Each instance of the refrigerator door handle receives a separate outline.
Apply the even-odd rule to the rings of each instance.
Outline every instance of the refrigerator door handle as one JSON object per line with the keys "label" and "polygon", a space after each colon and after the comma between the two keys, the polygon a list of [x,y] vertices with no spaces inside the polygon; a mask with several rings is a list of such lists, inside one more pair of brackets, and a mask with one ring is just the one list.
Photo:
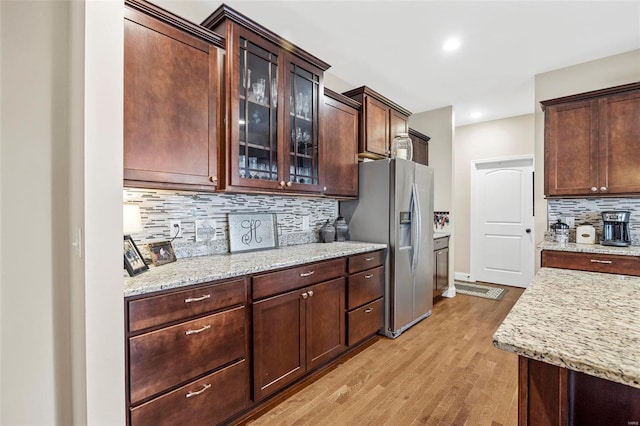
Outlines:
{"label": "refrigerator door handle", "polygon": [[421,234],[422,234],[421,225],[422,221],[420,208],[420,204],[418,196],[417,184],[413,182],[412,189],[412,210],[416,211],[411,223],[415,223],[416,234],[415,238],[412,242],[413,250],[412,268],[412,272],[414,275],[417,266],[417,262],[419,258]]}

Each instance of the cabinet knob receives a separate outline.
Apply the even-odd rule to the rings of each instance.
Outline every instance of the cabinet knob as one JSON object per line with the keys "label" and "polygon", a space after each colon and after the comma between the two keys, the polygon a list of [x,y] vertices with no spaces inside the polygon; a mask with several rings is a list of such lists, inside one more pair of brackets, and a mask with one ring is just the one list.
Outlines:
{"label": "cabinet knob", "polygon": [[326,191],[327,189],[327,188],[325,185],[323,188],[323,191]]}
{"label": "cabinet knob", "polygon": [[292,183],[293,182],[290,181],[286,182],[286,186],[289,187],[293,186],[292,185]]}
{"label": "cabinet knob", "polygon": [[597,187],[593,186],[595,187],[591,187],[591,192],[597,192]]}
{"label": "cabinet knob", "polygon": [[606,192],[607,191],[607,187],[604,187],[604,186],[600,188],[601,193],[602,192]]}
{"label": "cabinet knob", "polygon": [[314,292],[310,290],[308,293],[310,297],[312,297],[314,293],[312,293]]}
{"label": "cabinet knob", "polygon": [[305,292],[301,294],[302,298],[304,299],[308,298],[308,293]]}
{"label": "cabinet knob", "polygon": [[209,178],[210,182],[215,183],[216,183],[218,179],[217,178],[216,176],[210,176]]}
{"label": "cabinet knob", "polygon": [[285,181],[280,181],[279,184],[279,186],[283,187],[284,189],[285,185]]}

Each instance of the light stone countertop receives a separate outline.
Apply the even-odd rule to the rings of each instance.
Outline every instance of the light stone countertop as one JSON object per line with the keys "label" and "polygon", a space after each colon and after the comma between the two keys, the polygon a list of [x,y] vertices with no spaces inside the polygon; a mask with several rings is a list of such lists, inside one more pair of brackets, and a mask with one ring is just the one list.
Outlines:
{"label": "light stone countertop", "polygon": [[522,295],[493,336],[493,343],[497,348],[530,358],[634,387],[640,389],[640,277],[636,277],[550,268],[542,268],[536,275],[532,284]]}
{"label": "light stone countertop", "polygon": [[537,245],[538,249],[545,250],[588,253],[633,256],[640,256],[640,246],[630,246],[624,247],[606,246],[599,244],[584,244],[568,243],[565,247],[556,242],[543,241]]}
{"label": "light stone countertop", "polygon": [[268,250],[209,256],[203,256],[180,259],[174,262],[156,267],[150,265],[149,270],[133,277],[125,276],[124,281],[124,293],[125,297],[169,289],[266,271],[355,254],[386,248],[386,244],[347,241],[349,242],[317,243],[289,246]]}

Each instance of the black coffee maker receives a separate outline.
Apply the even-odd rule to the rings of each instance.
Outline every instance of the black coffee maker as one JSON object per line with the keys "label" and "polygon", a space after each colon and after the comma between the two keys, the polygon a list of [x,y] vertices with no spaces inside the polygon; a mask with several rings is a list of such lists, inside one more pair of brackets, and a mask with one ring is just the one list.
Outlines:
{"label": "black coffee maker", "polygon": [[630,246],[630,241],[629,220],[631,212],[627,211],[607,211],[602,213],[602,217],[604,224],[601,244],[609,246]]}

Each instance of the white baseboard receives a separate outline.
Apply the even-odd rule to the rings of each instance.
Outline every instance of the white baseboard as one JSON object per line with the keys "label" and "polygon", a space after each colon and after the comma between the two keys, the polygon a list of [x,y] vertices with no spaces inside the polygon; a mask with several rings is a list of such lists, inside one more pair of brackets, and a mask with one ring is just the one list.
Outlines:
{"label": "white baseboard", "polygon": [[471,282],[475,282],[476,280],[471,277],[470,273],[462,272],[455,272],[454,275],[455,280],[458,281]]}
{"label": "white baseboard", "polygon": [[456,296],[456,291],[455,287],[448,287],[447,289],[442,292],[442,297],[452,298]]}

